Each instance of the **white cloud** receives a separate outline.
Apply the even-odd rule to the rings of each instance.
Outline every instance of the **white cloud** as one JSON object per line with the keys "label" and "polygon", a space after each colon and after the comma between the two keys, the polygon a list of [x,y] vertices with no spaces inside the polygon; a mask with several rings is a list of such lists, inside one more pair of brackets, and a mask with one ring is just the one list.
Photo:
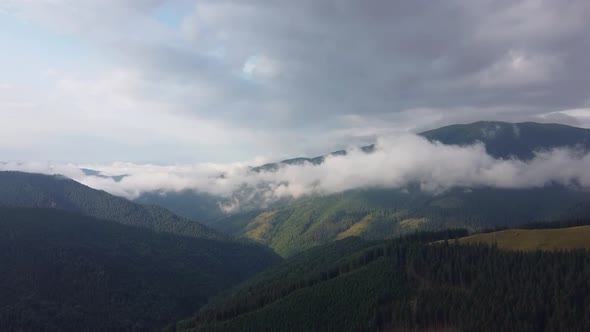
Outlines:
{"label": "white cloud", "polygon": [[[81,78],[70,75],[56,73],[52,78],[52,82],[42,94],[36,96],[20,86],[8,86],[0,91],[0,104],[4,117],[0,124],[0,147],[3,151],[20,150],[18,154],[13,154],[8,159],[30,160],[32,155],[50,160],[84,161],[117,159],[138,160],[159,160],[163,155],[172,153],[171,160],[203,160],[205,155],[210,159],[224,159],[223,156],[212,157],[211,150],[231,149],[236,140],[244,143],[262,140],[266,134],[237,127],[222,121],[190,114],[186,101],[190,99],[190,108],[206,108],[220,96],[204,82],[194,80],[188,84],[170,84],[163,86],[132,70],[119,69],[103,73],[99,77]],[[244,149],[244,154],[224,158],[244,158],[250,152]],[[162,146],[175,147],[162,152]],[[29,156],[23,156],[28,150]]]}
{"label": "white cloud", "polygon": [[454,187],[534,188],[556,183],[590,190],[590,154],[568,149],[559,149],[538,152],[535,158],[529,161],[495,159],[488,155],[482,145],[462,147],[432,143],[419,136],[405,134],[379,139],[375,152],[368,154],[358,150],[352,150],[345,156],[328,157],[322,165],[286,165],[273,172],[252,172],[247,165],[252,163],[170,165],[170,166],[117,163],[108,165],[92,164],[83,166],[101,171],[105,175],[128,175],[119,182],[106,178],[84,175],[74,164],[54,165],[49,163],[29,164],[8,163],[0,166],[2,170],[12,169],[46,173],[62,173],[92,187],[130,198],[135,198],[145,192],[169,192],[189,189],[207,193],[219,197],[221,206],[225,211],[234,211],[242,205],[258,204],[263,205],[282,199],[289,199],[311,194],[325,195],[361,188],[396,188],[403,189],[410,184],[417,183],[427,192],[439,193]]}
{"label": "white cloud", "polygon": [[263,55],[256,55],[248,58],[246,62],[244,63],[242,71],[246,74],[251,76],[265,78],[274,78],[280,74],[280,70],[279,63],[275,60]]}

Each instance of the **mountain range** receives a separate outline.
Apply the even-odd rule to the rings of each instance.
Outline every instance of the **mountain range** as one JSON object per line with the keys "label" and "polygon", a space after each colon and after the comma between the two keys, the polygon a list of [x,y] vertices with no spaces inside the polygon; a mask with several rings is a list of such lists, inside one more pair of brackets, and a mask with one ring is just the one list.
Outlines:
{"label": "mountain range", "polygon": [[[349,236],[358,236],[368,239],[382,239],[420,230],[434,230],[452,227],[466,227],[471,230],[479,230],[498,225],[514,225],[526,220],[546,221],[590,216],[590,193],[573,187],[553,184],[538,188],[514,189],[505,189],[482,187],[459,187],[436,194],[425,192],[416,184],[403,189],[358,189],[330,195],[313,195],[277,203],[262,209],[255,207],[246,207],[236,213],[227,215],[220,210],[217,203],[221,199],[207,194],[188,190],[163,194],[146,193],[137,201],[165,206],[183,215],[197,219],[212,228],[236,237],[254,240],[269,246],[283,256],[289,256],[311,247]],[[466,146],[478,143],[483,144],[487,153],[495,158],[511,158],[528,161],[538,152],[564,147],[586,152],[590,150],[590,130],[557,124],[519,123],[481,121],[470,124],[448,126],[420,133],[426,139],[448,145]],[[305,163],[320,165],[328,155],[341,156],[348,154],[344,149],[327,155],[310,158],[295,158],[251,168],[255,172],[274,172],[283,165],[295,165]],[[361,148],[366,153],[371,153],[376,146],[371,145]]]}
{"label": "mountain range", "polygon": [[[588,151],[590,147],[590,129],[580,128],[558,124],[548,124],[531,122],[517,123],[494,121],[480,121],[468,124],[455,124],[419,133],[418,135],[433,141],[437,141],[449,145],[467,146],[480,142],[484,144],[487,153],[495,158],[515,158],[524,160],[532,158],[535,152],[548,150],[560,147],[575,147]],[[251,168],[256,172],[277,170],[281,165],[294,165],[306,163],[317,165],[322,163],[327,156],[342,156],[347,154],[347,150],[338,150],[325,155],[309,158],[301,157],[283,160],[277,163],[269,163]],[[374,151],[376,145],[372,144],[359,148],[366,153],[370,153]]]}

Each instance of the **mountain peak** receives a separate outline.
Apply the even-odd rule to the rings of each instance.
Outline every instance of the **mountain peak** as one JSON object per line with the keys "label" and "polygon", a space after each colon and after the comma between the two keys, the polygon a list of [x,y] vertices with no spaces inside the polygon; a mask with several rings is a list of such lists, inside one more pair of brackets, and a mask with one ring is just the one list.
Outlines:
{"label": "mountain peak", "polygon": [[516,158],[526,160],[533,158],[536,152],[562,147],[578,147],[586,150],[590,149],[590,130],[559,124],[551,124],[531,122],[513,123],[497,121],[479,121],[468,124],[455,124],[424,132],[420,134],[430,140],[450,145],[468,145],[480,142],[484,144],[488,153],[495,158]]}
{"label": "mountain peak", "polygon": [[[418,134],[432,141],[437,141],[447,145],[470,145],[482,142],[486,148],[487,153],[496,158],[515,158],[526,160],[533,158],[536,152],[562,147],[581,148],[585,150],[590,150],[590,129],[580,128],[561,124],[549,123],[525,122],[515,123],[500,121],[483,120],[465,124],[454,124],[423,132]],[[274,163],[269,163],[252,168],[253,172],[270,171],[275,171],[282,165],[298,165],[306,163],[317,165],[321,164],[327,156],[339,156],[348,154],[346,150],[339,150],[324,155],[311,158],[301,157],[293,158]],[[375,150],[375,144],[361,147],[362,152],[369,153]]]}

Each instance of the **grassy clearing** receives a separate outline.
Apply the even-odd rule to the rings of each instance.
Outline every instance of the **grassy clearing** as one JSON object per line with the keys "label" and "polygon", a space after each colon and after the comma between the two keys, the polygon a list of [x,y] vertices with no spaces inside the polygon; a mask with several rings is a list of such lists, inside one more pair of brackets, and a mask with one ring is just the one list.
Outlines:
{"label": "grassy clearing", "polygon": [[590,226],[573,227],[558,229],[538,229],[530,230],[514,229],[482,234],[477,234],[459,239],[460,243],[467,244],[480,243],[497,244],[499,248],[511,250],[558,250],[577,249],[581,248],[590,249]]}

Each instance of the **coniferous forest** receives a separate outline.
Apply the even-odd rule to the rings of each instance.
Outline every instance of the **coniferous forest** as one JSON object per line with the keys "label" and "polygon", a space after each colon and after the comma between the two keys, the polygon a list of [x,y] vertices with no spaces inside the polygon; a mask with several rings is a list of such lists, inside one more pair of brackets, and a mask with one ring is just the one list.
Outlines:
{"label": "coniferous forest", "polygon": [[187,237],[157,232],[141,227],[127,226],[113,221],[101,220],[66,211],[50,209],[0,208],[0,331],[154,331],[189,314],[204,304],[210,296],[251,276],[260,271],[281,261],[277,255],[258,245]]}
{"label": "coniferous forest", "polygon": [[433,234],[371,244],[355,239],[344,240],[291,260],[260,275],[214,301],[202,309],[191,319],[182,321],[175,327],[179,330],[210,331],[456,331],[587,331],[590,327],[590,256],[586,250],[518,252],[500,250],[492,245],[460,245],[445,232],[438,235],[446,240],[432,244]]}

